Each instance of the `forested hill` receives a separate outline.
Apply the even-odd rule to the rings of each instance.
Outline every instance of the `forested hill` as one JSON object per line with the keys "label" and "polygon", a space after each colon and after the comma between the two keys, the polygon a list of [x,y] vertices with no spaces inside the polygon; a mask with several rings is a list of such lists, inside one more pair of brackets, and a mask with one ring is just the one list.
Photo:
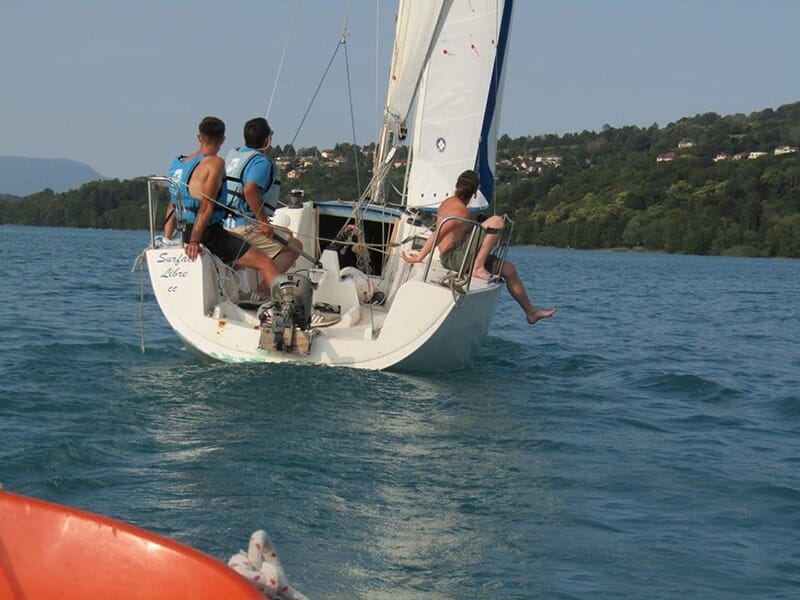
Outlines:
{"label": "forested hill", "polygon": [[[497,195],[496,212],[507,212],[515,221],[515,243],[581,248],[629,248],[697,254],[800,257],[800,102],[754,113],[721,116],[712,112],[683,119],[663,127],[604,127],[602,131],[515,138],[501,137],[498,147]],[[48,189],[18,201],[0,201],[0,223],[134,229],[147,227],[147,202],[144,178],[126,181],[109,180],[89,183],[74,191],[57,194]],[[271,151],[283,170],[284,194],[291,188],[303,188],[310,199],[356,196],[356,159],[362,186],[369,177],[373,148],[339,144],[333,149],[277,147]],[[398,152],[392,177],[397,184],[401,183],[404,170],[403,152]]]}
{"label": "forested hill", "polygon": [[[709,113],[679,120],[666,126],[605,128],[600,133],[590,132],[560,136],[542,136],[500,140],[498,210],[509,213],[516,221],[516,242],[565,247],[587,248],[638,247],[677,253],[800,257],[800,102],[751,114],[726,116]],[[528,176],[515,176],[516,165],[504,162],[517,156],[534,157],[533,171]],[[560,157],[560,165],[547,164],[547,157]]]}

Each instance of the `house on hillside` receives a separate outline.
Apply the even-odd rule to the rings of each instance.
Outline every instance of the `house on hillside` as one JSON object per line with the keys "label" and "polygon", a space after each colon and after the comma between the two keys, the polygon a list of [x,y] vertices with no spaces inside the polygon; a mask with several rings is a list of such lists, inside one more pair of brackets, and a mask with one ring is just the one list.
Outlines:
{"label": "house on hillside", "polygon": [[753,151],[748,154],[747,158],[750,159],[756,159],[765,156],[769,155],[768,154],[767,152],[757,151]]}
{"label": "house on hillside", "polygon": [[541,155],[535,157],[535,163],[542,166],[551,166],[557,168],[561,166],[562,158],[556,155]]}
{"label": "house on hillside", "polygon": [[525,154],[517,154],[510,162],[510,166],[517,172],[523,172],[530,173],[534,171],[534,159],[532,156]]}
{"label": "house on hillside", "polygon": [[726,153],[718,153],[713,160],[715,161],[713,162],[718,162],[731,160],[732,156]]}
{"label": "house on hillside", "polygon": [[740,152],[735,154],[732,156],[732,160],[739,160],[748,158],[749,154],[748,150],[743,152]]}
{"label": "house on hillside", "polygon": [[793,146],[786,145],[782,145],[775,148],[774,155],[780,155],[796,153],[798,152],[798,148]]}
{"label": "house on hillside", "polygon": [[679,141],[677,145],[677,148],[681,149],[685,149],[694,147],[694,143],[691,139],[685,138]]}
{"label": "house on hillside", "polygon": [[678,157],[675,152],[670,151],[658,155],[655,162],[669,162],[674,160]]}
{"label": "house on hillside", "polygon": [[345,162],[345,158],[339,155],[333,155],[328,158],[321,163],[323,166],[331,168],[331,167],[335,167],[344,163]]}

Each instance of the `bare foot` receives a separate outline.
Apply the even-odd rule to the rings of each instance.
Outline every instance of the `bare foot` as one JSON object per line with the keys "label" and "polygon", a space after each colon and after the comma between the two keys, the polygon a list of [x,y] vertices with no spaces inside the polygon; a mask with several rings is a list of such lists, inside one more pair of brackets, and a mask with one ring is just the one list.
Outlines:
{"label": "bare foot", "polygon": [[485,268],[477,268],[473,270],[472,276],[476,278],[488,281],[491,275]]}
{"label": "bare foot", "polygon": [[557,309],[552,309],[550,310],[535,310],[531,313],[527,313],[527,319],[529,324],[533,325],[539,320],[552,317],[557,311]]}

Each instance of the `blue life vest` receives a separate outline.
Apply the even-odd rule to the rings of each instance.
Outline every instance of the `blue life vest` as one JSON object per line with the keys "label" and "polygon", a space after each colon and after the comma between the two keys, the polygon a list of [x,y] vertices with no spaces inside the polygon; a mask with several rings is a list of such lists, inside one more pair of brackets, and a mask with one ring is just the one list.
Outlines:
{"label": "blue life vest", "polygon": [[[201,204],[200,200],[189,195],[188,183],[199,162],[208,155],[198,155],[184,163],[185,156],[181,155],[173,159],[168,170],[168,175],[175,183],[169,187],[172,204],[175,208],[176,218],[189,223],[194,223]],[[224,202],[226,195],[225,187],[221,186],[215,202],[213,212],[208,225],[212,225],[223,222],[226,212]],[[178,203],[176,197],[179,189],[182,202]],[[182,204],[183,210],[179,211]]]}
{"label": "blue life vest", "polygon": [[258,151],[245,147],[231,149],[226,158],[227,203],[230,212],[226,220],[226,227],[232,227],[244,225],[250,223],[247,217],[254,219],[255,215],[245,199],[243,189],[246,182],[243,177],[247,168],[254,166],[259,162],[265,161],[267,169],[266,187],[262,187],[262,182],[257,181],[260,191],[261,206],[268,216],[272,216],[277,208],[280,190],[280,170],[269,158],[264,156]]}

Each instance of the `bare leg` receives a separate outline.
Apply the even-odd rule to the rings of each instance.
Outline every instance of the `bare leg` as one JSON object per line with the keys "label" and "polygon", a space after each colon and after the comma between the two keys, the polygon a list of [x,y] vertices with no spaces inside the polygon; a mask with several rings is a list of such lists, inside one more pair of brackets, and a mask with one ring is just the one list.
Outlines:
{"label": "bare leg", "polygon": [[273,278],[281,272],[276,267],[275,262],[251,246],[234,264],[235,268],[246,267],[256,268],[261,273],[262,282],[259,286],[259,290],[269,295]]}
{"label": "bare leg", "polygon": [[[484,237],[475,259],[472,275],[477,278],[485,280],[489,279],[490,273],[485,269],[485,264],[490,254],[496,243],[498,234],[494,233],[487,233]],[[504,225],[502,217],[495,215],[490,217],[483,222],[484,227],[492,229],[502,229]]]}
{"label": "bare leg", "polygon": [[529,298],[522,282],[512,262],[504,262],[501,274],[506,281],[508,291],[523,309],[529,324],[535,324],[538,320],[551,317],[555,314],[557,309],[545,310],[539,310],[534,307]]}
{"label": "bare leg", "polygon": [[275,265],[279,273],[283,273],[293,266],[297,259],[300,251],[303,249],[302,243],[297,238],[291,237],[288,240],[288,245],[281,250],[273,259]]}

